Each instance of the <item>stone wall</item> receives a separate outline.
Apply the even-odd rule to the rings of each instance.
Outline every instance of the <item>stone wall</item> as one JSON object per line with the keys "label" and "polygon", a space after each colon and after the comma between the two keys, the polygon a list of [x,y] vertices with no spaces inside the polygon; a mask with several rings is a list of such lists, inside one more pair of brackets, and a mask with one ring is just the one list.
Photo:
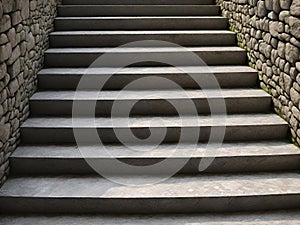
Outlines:
{"label": "stone wall", "polygon": [[288,121],[291,127],[292,138],[296,143],[300,144],[300,70],[300,0],[217,0],[217,4],[221,6],[222,14],[229,19],[230,29],[237,33],[239,45],[247,50],[250,66],[256,69],[259,73],[260,86],[272,95],[275,109],[282,117]]}
{"label": "stone wall", "polygon": [[29,113],[28,99],[32,95],[36,88],[38,70],[42,67],[43,61],[43,54],[48,44],[48,35],[53,27],[53,22],[56,12],[56,7],[59,0],[0,0],[0,119],[0,186],[4,182],[9,171],[8,158],[18,143],[20,134],[20,126],[27,117]]}

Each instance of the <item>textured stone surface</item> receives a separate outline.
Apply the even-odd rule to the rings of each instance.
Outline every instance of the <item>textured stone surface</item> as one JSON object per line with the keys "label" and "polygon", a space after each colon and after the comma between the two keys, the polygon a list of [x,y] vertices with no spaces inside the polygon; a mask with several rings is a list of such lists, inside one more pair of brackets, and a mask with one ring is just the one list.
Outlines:
{"label": "textured stone surface", "polygon": [[289,22],[290,30],[291,34],[295,36],[295,38],[300,39],[300,28],[299,30],[300,24],[300,18],[295,17],[291,17],[289,18]]}
{"label": "textured stone surface", "polygon": [[11,25],[11,21],[9,16],[7,15],[5,15],[1,17],[0,20],[0,32],[3,32],[9,29]]}
{"label": "textured stone surface", "polygon": [[286,58],[289,62],[293,63],[297,62],[299,59],[299,48],[298,48],[295,46],[289,43],[286,44],[285,53]]}
{"label": "textured stone surface", "polygon": [[10,124],[3,124],[1,125],[0,126],[0,141],[5,142],[7,141],[10,135]]}
{"label": "textured stone surface", "polygon": [[148,225],[184,225],[182,224],[191,225],[245,225],[264,225],[268,224],[277,225],[299,225],[300,215],[300,210],[294,211],[275,211],[260,213],[238,213],[216,214],[212,215],[208,214],[173,215],[121,215],[117,216],[113,215],[81,215],[79,216],[69,215],[3,215],[0,219],[0,225],[5,225],[9,224],[14,225],[31,225],[35,224],[42,225],[47,225],[51,224],[60,225],[122,225],[140,225],[145,223]]}
{"label": "textured stone surface", "polygon": [[283,9],[289,9],[291,4],[291,1],[293,0],[280,0],[280,7]]}
{"label": "textured stone surface", "polygon": [[266,16],[267,12],[265,5],[265,2],[263,1],[259,1],[258,4],[257,9],[258,7],[258,16],[262,17]]}
{"label": "textured stone surface", "polygon": [[32,95],[36,88],[37,79],[36,75],[38,71],[42,66],[43,58],[43,53],[47,45],[49,32],[53,29],[53,21],[56,14],[56,8],[59,0],[39,1],[41,0],[1,0],[0,3],[0,116],[1,114],[0,126],[0,187],[6,179],[9,170],[8,165],[8,157],[14,149],[19,140],[19,127],[28,115],[28,98]]}
{"label": "textured stone surface", "polygon": [[300,16],[300,0],[293,0],[292,4],[290,8],[291,15],[298,16]]}
{"label": "textured stone surface", "polygon": [[[286,120],[290,121],[292,137],[300,144],[300,116],[299,109],[300,105],[299,100],[300,96],[299,92],[300,86],[300,0],[275,0],[257,1],[249,0],[242,4],[238,1],[226,0],[217,0],[217,4],[221,6],[222,13],[225,17],[229,18],[230,28],[237,33],[239,45],[247,50],[250,65],[260,71],[260,86],[273,96],[275,110],[283,116]],[[242,18],[251,15],[250,20],[243,20]],[[248,7],[243,7],[245,3]]]}
{"label": "textured stone surface", "polygon": [[12,50],[11,43],[6,43],[5,45],[1,45],[0,48],[0,62],[4,62],[5,60],[9,59],[12,53]]}

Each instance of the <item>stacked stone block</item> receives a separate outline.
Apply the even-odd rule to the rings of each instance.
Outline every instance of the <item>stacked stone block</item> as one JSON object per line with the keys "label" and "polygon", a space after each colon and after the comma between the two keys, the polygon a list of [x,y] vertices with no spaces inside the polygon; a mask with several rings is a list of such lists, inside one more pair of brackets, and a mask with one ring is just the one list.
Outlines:
{"label": "stacked stone block", "polygon": [[282,117],[288,121],[291,127],[291,133],[294,141],[300,144],[300,48],[300,0],[217,0],[217,4],[221,6],[222,13],[225,17],[229,18],[230,28],[237,33],[239,45],[247,50],[250,65],[259,71],[260,86],[272,95],[275,109]]}
{"label": "stacked stone block", "polygon": [[37,82],[37,73],[43,64],[43,54],[48,45],[48,34],[53,28],[53,20],[56,14],[56,7],[59,0],[0,0],[0,186],[3,184],[9,171],[9,164],[8,159],[11,153],[15,148],[19,141],[20,133],[20,126],[27,117],[29,113],[29,107],[28,100],[35,90]]}

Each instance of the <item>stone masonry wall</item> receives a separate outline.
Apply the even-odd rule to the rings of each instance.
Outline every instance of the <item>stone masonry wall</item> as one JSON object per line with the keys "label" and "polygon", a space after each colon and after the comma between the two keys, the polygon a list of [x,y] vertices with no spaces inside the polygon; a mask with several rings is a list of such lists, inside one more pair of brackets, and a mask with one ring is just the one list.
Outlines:
{"label": "stone masonry wall", "polygon": [[18,143],[20,134],[20,126],[27,117],[29,113],[29,109],[28,100],[35,90],[37,81],[37,73],[43,64],[43,54],[48,45],[48,35],[53,27],[53,20],[56,14],[56,7],[59,0],[0,0],[0,186],[3,184],[9,171],[9,166],[8,159],[11,153],[15,148]]}
{"label": "stone masonry wall", "polygon": [[230,29],[237,33],[238,42],[241,47],[247,50],[250,66],[256,69],[259,73],[260,86],[272,95],[275,109],[282,117],[288,121],[291,127],[292,138],[296,143],[300,144],[300,53],[300,0],[217,0],[217,4],[221,6],[222,14],[229,19]]}

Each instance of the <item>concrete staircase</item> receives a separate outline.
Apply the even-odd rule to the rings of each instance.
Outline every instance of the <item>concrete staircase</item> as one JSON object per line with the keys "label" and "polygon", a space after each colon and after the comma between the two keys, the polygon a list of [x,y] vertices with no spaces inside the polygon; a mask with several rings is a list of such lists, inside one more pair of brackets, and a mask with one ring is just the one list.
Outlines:
{"label": "concrete staircase", "polygon": [[[219,15],[219,7],[211,0],[64,0],[55,23],[56,30],[50,35],[50,49],[45,52],[45,68],[38,75],[38,92],[32,96],[30,103],[31,116],[23,125],[21,131],[22,143],[11,156],[11,177],[0,190],[0,209],[1,215],[0,224],[187,224],[254,224],[299,224],[300,219],[300,176],[297,172],[300,168],[300,149],[287,141],[288,124],[273,113],[271,97],[262,90],[258,89],[256,71],[247,66],[246,52],[236,46],[235,33],[228,31],[227,20]],[[93,61],[116,46],[145,39],[163,40],[185,46],[203,59],[206,63],[210,72],[214,74],[222,89],[227,112],[224,144],[216,147],[211,153],[205,148],[212,128],[225,125],[213,123],[209,115],[211,111],[206,97],[199,89],[199,85],[185,73],[168,66],[153,62],[145,62],[123,69],[106,82],[102,96],[97,96],[97,85],[91,84],[88,89],[77,92],[82,105],[96,100],[96,112],[95,126],[88,124],[85,113],[76,119],[76,128],[88,134],[95,128],[109,151],[115,158],[132,165],[145,166],[159,162],[168,157],[167,167],[186,162],[176,175],[165,181],[145,186],[135,187],[117,184],[97,175],[88,164],[76,144],[73,132],[72,106],[76,88],[84,73],[93,80],[114,70],[109,65],[102,68],[88,68]],[[129,47],[116,50],[112,53],[131,56],[144,55],[173,57],[184,53],[181,48],[157,46]],[[121,145],[113,131],[132,132],[142,139],[149,135],[149,128],[155,133],[167,130],[161,145],[153,149],[154,143]],[[161,176],[160,171],[137,170],[134,174],[110,167],[114,177],[128,183],[146,183]],[[175,89],[154,82],[125,91],[119,96],[120,90],[134,80],[153,76],[168,78],[183,87],[190,98]],[[104,148],[91,141],[83,148],[95,163],[109,166],[112,161]],[[178,141],[181,128],[190,131],[201,130],[197,147],[187,141],[172,155]],[[122,112],[115,116],[115,124],[110,123],[110,115],[114,101],[126,105],[131,104],[139,99],[132,109],[129,124]],[[192,116],[188,108],[182,118],[183,126],[175,109],[167,101],[184,106],[191,99],[200,115]],[[184,63],[180,65],[192,74],[205,78],[209,72],[198,65]],[[199,161],[215,157],[211,165],[203,172],[199,172]],[[144,151],[130,151],[131,145],[138,147]],[[208,89],[209,96],[214,96],[216,89]],[[218,97],[210,97],[211,102],[218,104]],[[186,213],[207,213],[190,215]],[[50,213],[66,215],[46,215]],[[152,126],[147,123],[154,120]]]}

